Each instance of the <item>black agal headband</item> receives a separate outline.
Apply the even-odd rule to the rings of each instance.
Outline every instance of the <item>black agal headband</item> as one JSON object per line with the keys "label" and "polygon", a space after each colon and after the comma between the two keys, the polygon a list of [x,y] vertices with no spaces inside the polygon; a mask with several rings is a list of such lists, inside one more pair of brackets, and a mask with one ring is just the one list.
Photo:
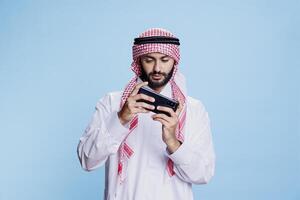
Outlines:
{"label": "black agal headband", "polygon": [[135,38],[134,41],[134,45],[146,44],[151,43],[158,43],[171,44],[180,45],[179,39],[178,38],[162,36],[152,36],[150,37],[145,37]]}

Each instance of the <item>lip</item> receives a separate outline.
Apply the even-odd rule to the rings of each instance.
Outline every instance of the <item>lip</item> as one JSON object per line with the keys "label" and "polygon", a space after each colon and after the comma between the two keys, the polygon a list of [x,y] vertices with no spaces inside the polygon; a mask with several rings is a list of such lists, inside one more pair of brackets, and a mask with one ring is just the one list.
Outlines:
{"label": "lip", "polygon": [[152,77],[154,80],[158,80],[162,78],[162,75],[152,75]]}

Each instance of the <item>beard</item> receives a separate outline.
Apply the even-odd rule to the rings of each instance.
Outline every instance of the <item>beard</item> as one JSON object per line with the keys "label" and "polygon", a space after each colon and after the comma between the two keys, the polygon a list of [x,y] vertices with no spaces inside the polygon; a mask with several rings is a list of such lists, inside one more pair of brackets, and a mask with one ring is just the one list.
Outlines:
{"label": "beard", "polygon": [[[142,66],[141,68],[141,74],[140,78],[145,82],[146,81],[148,82],[148,86],[153,89],[157,89],[166,85],[172,77],[174,69],[174,66],[172,69],[169,73],[157,72],[150,72],[148,75],[144,70]],[[162,80],[152,80],[151,77],[153,75],[161,75],[163,77]]]}

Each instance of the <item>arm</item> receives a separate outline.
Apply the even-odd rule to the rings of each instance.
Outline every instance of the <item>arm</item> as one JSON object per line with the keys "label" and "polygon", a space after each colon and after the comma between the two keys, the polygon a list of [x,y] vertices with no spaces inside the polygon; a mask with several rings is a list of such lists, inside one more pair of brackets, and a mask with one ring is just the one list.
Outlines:
{"label": "arm", "polygon": [[128,132],[128,128],[122,125],[121,124],[117,114],[117,111],[113,111],[111,103],[111,97],[108,95],[98,101],[93,116],[84,133],[80,139],[79,143],[77,147],[77,152],[79,160],[83,169],[90,171],[95,169],[103,165],[107,159],[111,154],[115,154],[118,150],[121,143],[124,139]]}
{"label": "arm", "polygon": [[147,82],[143,82],[136,85],[134,89],[119,112],[113,111],[112,106],[113,100],[112,96],[108,95],[99,101],[96,106],[96,110],[93,116],[91,121],[86,129],[84,134],[80,139],[77,150],[78,155],[81,165],[85,170],[90,171],[95,169],[103,165],[109,156],[117,152],[121,143],[129,133],[129,124],[132,118],[138,113],[145,113],[150,111],[146,109],[154,109],[154,106],[141,102],[136,101],[142,99],[150,101],[154,101],[154,99],[143,94],[137,94],[140,87],[148,84]]}
{"label": "arm", "polygon": [[210,125],[210,121],[207,113],[203,105],[198,102],[194,111],[189,114],[192,114],[191,119],[191,123],[188,124],[193,126],[185,129],[190,131],[188,136],[180,146],[170,155],[167,151],[167,156],[173,160],[174,164],[174,170],[177,176],[184,181],[195,184],[203,184],[208,183],[214,174],[215,162],[215,155],[211,135]]}

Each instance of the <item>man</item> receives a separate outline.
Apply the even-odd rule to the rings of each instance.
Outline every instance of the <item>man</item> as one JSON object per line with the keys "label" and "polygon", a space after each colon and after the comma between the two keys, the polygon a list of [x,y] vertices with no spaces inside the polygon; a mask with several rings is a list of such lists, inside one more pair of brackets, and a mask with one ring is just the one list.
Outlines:
{"label": "man", "polygon": [[[133,47],[133,61],[131,67],[135,74],[123,92],[111,92],[98,101],[95,112],[92,119],[80,140],[78,147],[78,156],[83,168],[89,172],[105,164],[105,182],[104,199],[141,200],[193,200],[192,184],[205,184],[210,180],[214,173],[215,157],[211,135],[209,117],[202,103],[194,98],[187,96],[184,77],[178,70],[180,57],[179,48],[179,39],[167,30],[156,28],[145,30],[135,41]],[[175,112],[170,108],[161,106],[156,109],[169,113],[169,115],[152,113],[154,106],[138,100],[155,101],[152,97],[137,93],[142,86],[148,86],[157,92],[179,101],[179,107]]]}

